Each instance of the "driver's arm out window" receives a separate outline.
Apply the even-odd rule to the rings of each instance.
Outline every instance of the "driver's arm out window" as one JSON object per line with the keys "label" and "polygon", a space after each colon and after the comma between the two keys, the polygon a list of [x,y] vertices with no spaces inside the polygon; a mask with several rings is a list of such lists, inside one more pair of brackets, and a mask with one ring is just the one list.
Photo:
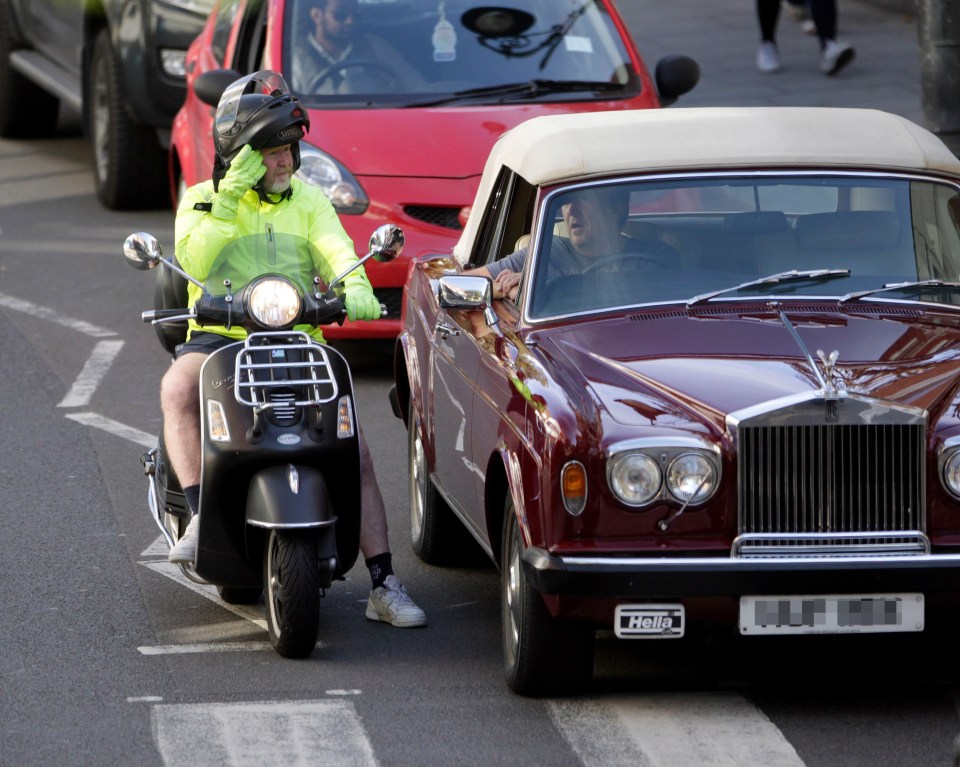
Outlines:
{"label": "driver's arm out window", "polygon": [[530,232],[536,188],[507,168],[502,168],[493,190],[470,257],[470,267],[474,268],[490,264],[518,250],[518,241]]}

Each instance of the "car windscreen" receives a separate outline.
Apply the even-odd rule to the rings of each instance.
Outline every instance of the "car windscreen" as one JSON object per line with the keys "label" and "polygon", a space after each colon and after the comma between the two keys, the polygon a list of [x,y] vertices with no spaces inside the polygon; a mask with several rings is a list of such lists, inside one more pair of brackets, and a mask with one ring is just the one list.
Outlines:
{"label": "car windscreen", "polygon": [[960,305],[960,290],[932,285],[891,290],[893,284],[960,282],[960,191],[956,186],[927,179],[877,175],[854,176],[799,173],[787,175],[765,174],[703,178],[674,178],[587,185],[556,191],[546,197],[522,297],[533,320],[633,306],[713,300],[752,300],[762,296],[820,299],[883,289],[882,298]]}
{"label": "car windscreen", "polygon": [[633,98],[640,90],[640,79],[623,40],[604,3],[597,0],[517,0],[504,7],[479,5],[461,0],[290,0],[286,3],[284,41],[284,73],[305,104],[317,108],[362,104],[370,106],[476,105],[519,102]]}

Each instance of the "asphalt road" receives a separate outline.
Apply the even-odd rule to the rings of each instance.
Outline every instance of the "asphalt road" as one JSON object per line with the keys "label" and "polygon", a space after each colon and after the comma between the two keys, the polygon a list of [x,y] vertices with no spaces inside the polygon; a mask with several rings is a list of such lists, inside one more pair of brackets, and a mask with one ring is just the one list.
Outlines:
{"label": "asphalt road", "polygon": [[363,610],[369,583],[362,565],[330,591],[322,607],[320,646],[306,661],[283,660],[269,649],[260,606],[237,610],[183,581],[166,566],[147,507],[139,457],[159,426],[157,383],[169,361],[138,314],[152,305],[153,281],[123,264],[119,247],[128,233],[146,229],[172,250],[171,212],[110,213],[100,207],[92,193],[87,147],[68,124],[54,141],[0,142],[0,562],[0,766],[47,765],[355,765],[806,765],[810,767],[950,764],[958,717],[954,632],[930,615],[931,633],[916,636],[754,640],[704,629],[680,643],[629,643],[600,639],[594,694],[573,700],[527,700],[508,693],[501,678],[497,571],[466,556],[463,568],[437,569],[418,563],[407,542],[406,436],[386,401],[391,366],[388,343],[344,347],[353,365],[359,410],[387,502],[396,569],[431,621],[425,629],[401,630],[364,620]]}

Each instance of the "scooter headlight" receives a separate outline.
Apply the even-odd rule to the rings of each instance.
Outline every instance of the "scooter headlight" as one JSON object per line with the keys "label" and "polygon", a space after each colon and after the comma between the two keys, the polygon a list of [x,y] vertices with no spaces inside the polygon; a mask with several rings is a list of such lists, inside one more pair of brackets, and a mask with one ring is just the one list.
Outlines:
{"label": "scooter headlight", "polygon": [[279,277],[265,277],[254,284],[249,293],[247,309],[256,322],[265,328],[278,329],[290,327],[300,316],[302,308],[302,299],[300,293],[292,283]]}

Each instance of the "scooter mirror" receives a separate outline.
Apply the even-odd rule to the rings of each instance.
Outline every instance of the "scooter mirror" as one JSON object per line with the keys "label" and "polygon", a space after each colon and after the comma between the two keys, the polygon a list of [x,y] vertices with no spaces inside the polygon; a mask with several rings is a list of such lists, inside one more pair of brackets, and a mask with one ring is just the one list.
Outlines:
{"label": "scooter mirror", "polygon": [[401,254],[404,246],[405,239],[402,229],[394,224],[384,224],[375,230],[369,241],[369,251],[376,261],[385,263],[393,260]]}
{"label": "scooter mirror", "polygon": [[127,237],[123,246],[123,254],[126,260],[130,265],[139,270],[147,270],[155,268],[160,262],[162,257],[161,247],[157,239],[151,234],[144,232],[137,232]]}

